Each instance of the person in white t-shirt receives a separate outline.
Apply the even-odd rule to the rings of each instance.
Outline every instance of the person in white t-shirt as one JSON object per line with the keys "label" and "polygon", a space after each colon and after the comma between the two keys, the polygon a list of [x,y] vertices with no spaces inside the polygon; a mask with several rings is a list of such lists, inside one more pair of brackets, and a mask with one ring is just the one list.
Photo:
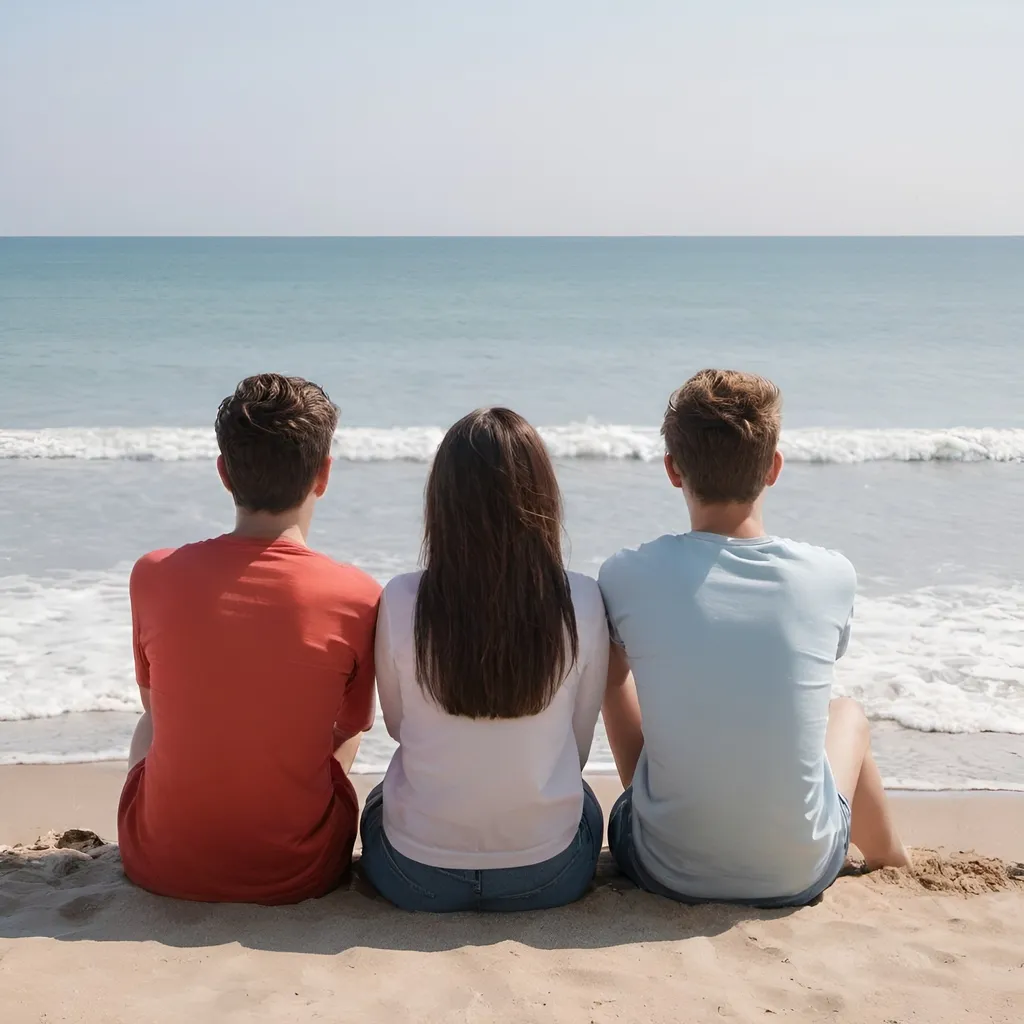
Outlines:
{"label": "person in white t-shirt", "polygon": [[378,614],[375,658],[380,705],[388,732],[399,745],[382,783],[369,796],[361,820],[363,873],[383,896],[403,909],[429,911],[542,909],[573,902],[591,885],[602,843],[604,822],[598,801],[582,779],[605,689],[609,643],[604,607],[596,580],[565,570],[562,553],[562,502],[553,467],[536,429],[510,409],[480,409],[457,421],[442,441],[430,472],[425,499],[424,571],[394,577],[383,591]]}

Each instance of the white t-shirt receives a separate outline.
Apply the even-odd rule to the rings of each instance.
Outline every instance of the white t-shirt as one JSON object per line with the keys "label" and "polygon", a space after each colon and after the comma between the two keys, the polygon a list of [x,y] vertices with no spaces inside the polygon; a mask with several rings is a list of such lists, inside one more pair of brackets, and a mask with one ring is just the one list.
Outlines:
{"label": "white t-shirt", "polygon": [[423,691],[415,675],[414,612],[421,572],[393,578],[384,589],[378,615],[375,657],[380,706],[388,732],[399,743],[383,782],[383,824],[386,836],[398,852],[418,862],[437,867],[475,870],[518,867],[542,863],[568,848],[580,825],[583,796],[581,771],[588,757],[606,683],[608,635],[603,603],[595,579],[569,572],[579,643],[579,656],[547,707],[537,715],[507,720],[476,719],[448,714]]}

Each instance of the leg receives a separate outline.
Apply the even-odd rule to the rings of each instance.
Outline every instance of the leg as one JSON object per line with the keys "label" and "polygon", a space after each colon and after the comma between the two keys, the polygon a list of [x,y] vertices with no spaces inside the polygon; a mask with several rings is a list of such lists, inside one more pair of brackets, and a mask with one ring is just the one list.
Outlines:
{"label": "leg", "polygon": [[367,797],[360,824],[362,843],[361,868],[364,875],[384,898],[403,910],[433,912],[448,912],[475,909],[477,899],[476,872],[451,870],[420,864],[405,857],[392,847],[383,830],[383,788],[379,784]]}
{"label": "leg", "polygon": [[128,761],[129,770],[145,758],[151,745],[153,736],[152,721],[150,712],[145,710],[137,724],[131,742]]}
{"label": "leg", "polygon": [[590,787],[584,782],[584,799],[581,820],[574,840],[565,851],[541,863],[517,868],[493,869],[480,871],[482,890],[479,910],[501,912],[550,909],[573,903],[587,893],[592,884],[603,841],[603,815],[599,802]]}
{"label": "leg", "polygon": [[837,787],[850,804],[852,810],[851,841],[860,849],[869,870],[885,866],[910,866],[910,858],[897,832],[891,816],[880,773],[871,752],[869,724],[860,705],[848,698],[839,698],[831,701],[826,738],[826,753]]}
{"label": "leg", "polygon": [[608,828],[608,846],[619,871],[641,889],[643,886],[634,869],[632,847],[632,788],[627,788],[616,800],[609,815]]}

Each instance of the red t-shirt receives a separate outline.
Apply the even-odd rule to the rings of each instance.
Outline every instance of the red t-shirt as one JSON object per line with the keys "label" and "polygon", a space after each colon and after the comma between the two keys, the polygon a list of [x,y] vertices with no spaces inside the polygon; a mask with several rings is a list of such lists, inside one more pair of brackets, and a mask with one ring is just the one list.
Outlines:
{"label": "red t-shirt", "polygon": [[355,792],[333,756],[335,724],[345,737],[370,728],[375,711],[373,646],[380,587],[370,576],[289,540],[268,541],[227,535],[208,541],[146,555],[135,565],[130,582],[137,680],[149,693],[154,736],[149,753],[127,778],[118,811],[119,840],[125,872],[135,883],[160,894],[194,900],[287,903],[321,895],[337,884],[348,869],[357,828],[358,808]]}

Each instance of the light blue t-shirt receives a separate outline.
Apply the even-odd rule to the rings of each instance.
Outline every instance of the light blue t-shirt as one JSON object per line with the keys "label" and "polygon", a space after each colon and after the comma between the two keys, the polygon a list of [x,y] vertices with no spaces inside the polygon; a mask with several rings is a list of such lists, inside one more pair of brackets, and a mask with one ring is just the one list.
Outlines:
{"label": "light blue t-shirt", "polygon": [[794,896],[815,884],[844,838],[840,804],[824,746],[835,661],[846,649],[856,586],[855,570],[842,554],[775,537],[746,540],[693,532],[662,537],[635,550],[623,550],[603,563],[599,578],[613,638],[624,646],[638,689],[645,743],[633,781],[633,837],[638,858],[653,878],[679,894],[704,898],[745,900]]}

